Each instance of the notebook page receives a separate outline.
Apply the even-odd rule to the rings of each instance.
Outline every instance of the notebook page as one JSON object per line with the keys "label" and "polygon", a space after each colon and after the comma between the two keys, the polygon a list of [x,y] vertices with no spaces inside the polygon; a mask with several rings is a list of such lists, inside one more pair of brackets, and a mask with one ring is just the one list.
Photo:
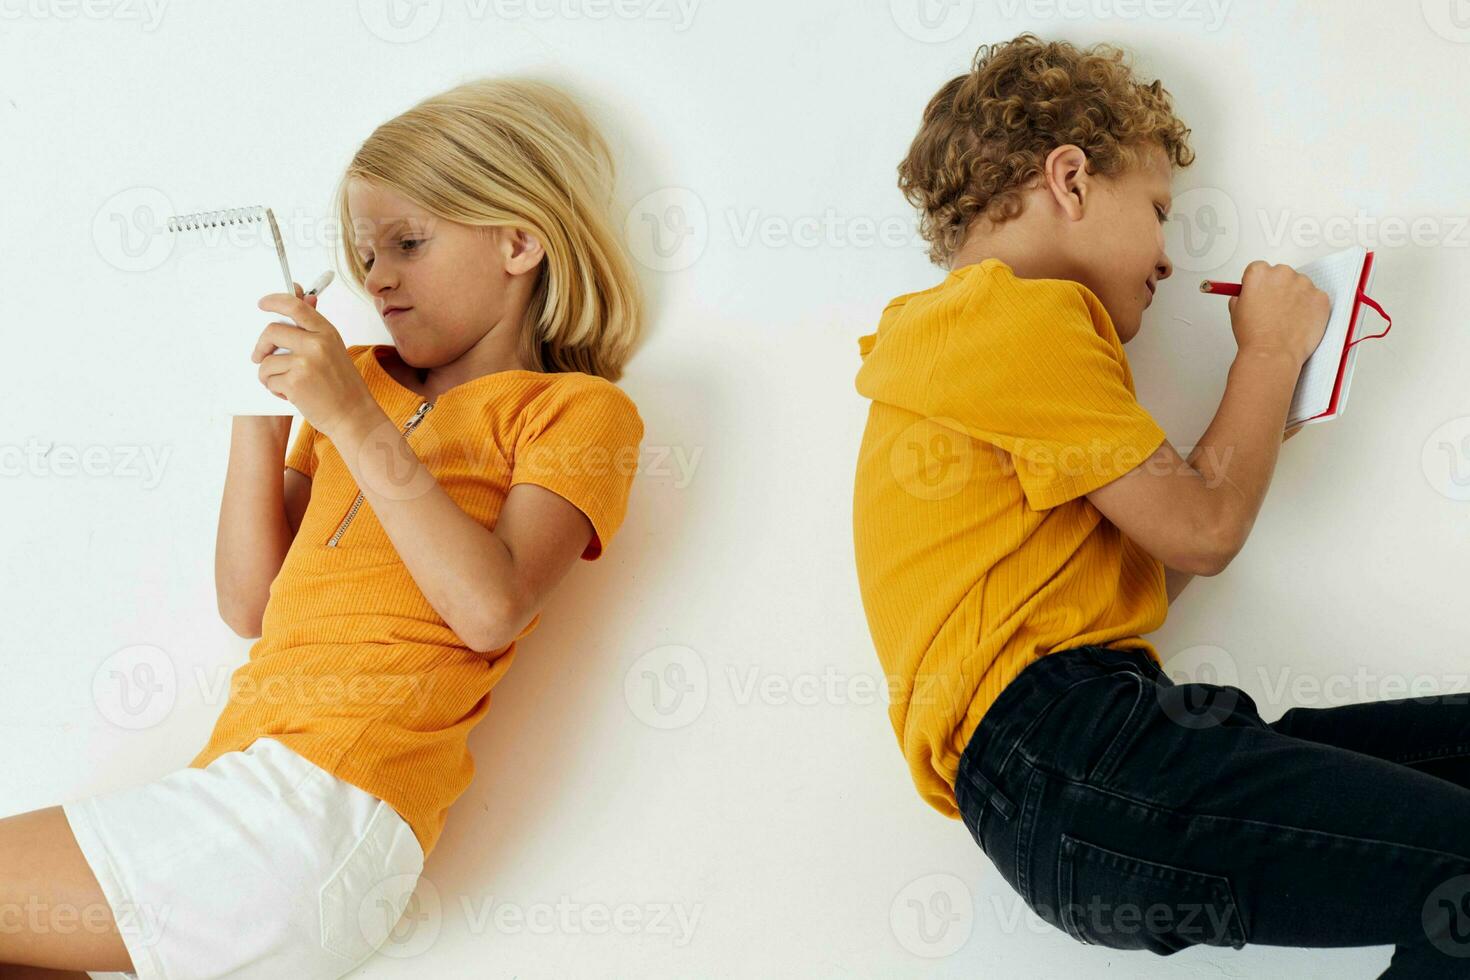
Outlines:
{"label": "notebook page", "polygon": [[1349,321],[1367,251],[1361,245],[1328,255],[1298,269],[1332,298],[1332,311],[1322,339],[1304,365],[1293,394],[1287,420],[1288,428],[1326,411],[1330,404],[1350,325]]}
{"label": "notebook page", "polygon": [[156,277],[168,293],[167,342],[163,347],[167,370],[183,389],[175,391],[191,408],[210,415],[300,415],[292,403],[271,393],[259,379],[260,365],[250,360],[255,343],[268,324],[290,318],[256,307],[263,295],[287,291],[269,225],[261,221],[175,232],[174,250]]}

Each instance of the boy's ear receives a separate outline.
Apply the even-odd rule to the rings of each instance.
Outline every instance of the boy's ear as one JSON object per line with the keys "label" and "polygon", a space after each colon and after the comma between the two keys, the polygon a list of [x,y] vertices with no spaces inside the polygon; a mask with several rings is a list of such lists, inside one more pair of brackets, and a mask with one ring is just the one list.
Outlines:
{"label": "boy's ear", "polygon": [[544,258],[544,250],[538,238],[525,230],[507,228],[501,244],[507,274],[518,275],[534,270]]}
{"label": "boy's ear", "polygon": [[1070,220],[1081,219],[1084,202],[1091,189],[1091,176],[1087,168],[1088,161],[1085,151],[1072,143],[1054,148],[1049,154],[1044,164],[1043,177],[1044,184],[1051,192],[1058,205]]}

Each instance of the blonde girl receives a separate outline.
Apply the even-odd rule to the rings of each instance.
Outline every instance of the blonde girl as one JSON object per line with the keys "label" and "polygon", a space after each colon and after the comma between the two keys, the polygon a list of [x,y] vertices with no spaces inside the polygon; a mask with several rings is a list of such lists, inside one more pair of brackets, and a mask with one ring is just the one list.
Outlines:
{"label": "blonde girl", "polygon": [[259,638],[232,677],[229,698],[205,747],[186,766],[145,785],[0,819],[0,909],[66,905],[80,910],[80,929],[0,930],[0,963],[50,969],[28,975],[159,978],[336,978],[370,957],[402,915],[452,805],[475,771],[466,741],[552,590],[578,559],[598,559],[623,521],[644,427],[635,405],[616,383],[640,333],[641,294],[609,211],[614,170],[606,142],[570,97],[547,83],[485,78],[432,96],[376,128],[351,159],[337,192],[347,276],[382,315],[394,343],[349,346],[303,291],[264,296],[259,308],[287,318],[265,326],[252,353],[262,384],[300,410],[304,420],[292,444],[289,417],[236,417],[217,538],[216,581],[221,616],[242,637]]}

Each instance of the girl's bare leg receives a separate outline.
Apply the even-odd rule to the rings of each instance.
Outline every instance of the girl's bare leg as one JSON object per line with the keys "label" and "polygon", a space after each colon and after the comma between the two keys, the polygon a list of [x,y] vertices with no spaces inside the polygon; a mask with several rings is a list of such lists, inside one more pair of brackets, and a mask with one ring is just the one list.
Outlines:
{"label": "girl's bare leg", "polygon": [[23,966],[69,971],[133,971],[133,966],[99,884],[83,856],[60,805],[0,818],[0,965],[0,980],[30,977],[85,977],[83,973],[11,972]]}
{"label": "girl's bare leg", "polygon": [[87,972],[45,969],[39,967],[17,966],[12,966],[0,964],[0,980],[91,980]]}

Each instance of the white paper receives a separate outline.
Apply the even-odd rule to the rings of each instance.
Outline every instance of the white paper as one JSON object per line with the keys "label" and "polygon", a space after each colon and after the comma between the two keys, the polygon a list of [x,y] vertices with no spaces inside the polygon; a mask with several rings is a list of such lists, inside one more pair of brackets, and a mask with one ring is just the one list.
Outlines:
{"label": "white paper", "polygon": [[1345,402],[1345,390],[1337,412],[1321,418],[1314,418],[1327,410],[1330,404],[1343,354],[1352,326],[1349,322],[1354,305],[1367,252],[1363,246],[1354,246],[1314,261],[1297,269],[1332,298],[1332,309],[1323,337],[1304,365],[1293,393],[1286,424],[1287,429],[1311,421],[1326,421],[1339,415]]}
{"label": "white paper", "polygon": [[166,366],[178,389],[203,413],[218,415],[300,415],[291,401],[276,396],[259,379],[260,366],[250,358],[262,331],[273,321],[289,321],[290,317],[257,308],[264,294],[289,292],[267,221],[260,221],[169,232],[175,239],[173,252],[156,277],[163,290]]}

